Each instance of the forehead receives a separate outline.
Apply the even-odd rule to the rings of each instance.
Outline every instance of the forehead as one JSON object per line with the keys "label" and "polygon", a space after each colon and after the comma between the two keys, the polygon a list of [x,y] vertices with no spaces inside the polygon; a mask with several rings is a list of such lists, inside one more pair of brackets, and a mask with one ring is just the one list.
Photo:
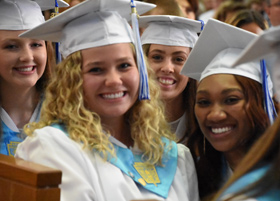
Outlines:
{"label": "forehead", "polygon": [[151,44],[150,49],[150,51],[157,50],[162,50],[166,52],[176,52],[178,51],[188,53],[190,52],[191,48],[182,46],[171,46],[156,44]]}
{"label": "forehead", "polygon": [[19,37],[17,36],[25,31],[26,30],[0,30],[0,38],[16,37]]}
{"label": "forehead", "polygon": [[242,90],[242,88],[235,78],[234,75],[230,74],[215,74],[204,78],[204,79],[199,82],[197,91],[210,91],[208,92],[215,91],[220,91],[228,89],[233,88],[237,89]]}
{"label": "forehead", "polygon": [[178,4],[184,7],[191,7],[190,3],[186,0],[176,0]]}

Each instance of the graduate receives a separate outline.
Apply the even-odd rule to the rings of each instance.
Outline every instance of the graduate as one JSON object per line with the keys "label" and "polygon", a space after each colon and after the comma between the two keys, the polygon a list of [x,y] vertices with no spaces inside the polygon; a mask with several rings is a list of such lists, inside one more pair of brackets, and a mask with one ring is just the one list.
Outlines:
{"label": "graduate", "polygon": [[264,132],[274,120],[276,116],[276,112],[274,107],[272,82],[269,75],[266,70],[262,71],[262,62],[258,61],[250,62],[239,65],[233,68],[231,65],[241,52],[257,35],[214,19],[210,19],[207,23],[188,59],[181,73],[199,81],[196,94],[195,113],[199,128],[189,139],[188,146],[191,150],[194,158],[197,170],[199,186],[199,192],[202,200],[208,200],[221,188],[234,171],[254,143]]}
{"label": "graduate", "polygon": [[166,117],[171,127],[172,131],[176,133],[177,139],[180,142],[185,143],[193,130],[193,125],[195,124],[194,107],[196,87],[196,80],[180,74],[180,72],[198,38],[198,34],[202,30],[203,22],[193,20],[182,17],[167,15],[159,15],[155,16],[142,16],[139,20],[140,27],[145,28],[141,38],[145,55],[147,56],[149,64],[156,74],[161,91],[161,97],[165,104],[166,113]]}
{"label": "graduate", "polygon": [[[48,0],[36,2],[29,0],[0,0],[0,61],[1,65],[0,80],[0,113],[1,117],[0,152],[2,154],[13,156],[17,146],[25,137],[25,135],[22,130],[24,125],[29,122],[38,121],[39,119],[42,101],[45,87],[50,75],[53,61],[52,58],[52,47],[50,43],[48,46],[44,40],[27,39],[19,38],[18,35],[44,22],[44,17],[42,14],[42,10],[54,8],[55,4],[54,0]],[[62,5],[68,5],[61,0]]]}
{"label": "graduate", "polygon": [[[197,201],[198,197],[196,173],[189,149],[182,145],[177,145],[165,119],[163,105],[159,98],[159,89],[150,68],[146,69],[150,76],[145,75],[138,65],[139,59],[137,45],[130,26],[127,21],[131,18],[130,0],[87,0],[57,16],[43,24],[25,33],[21,36],[60,42],[60,50],[64,59],[55,69],[55,74],[46,90],[46,98],[43,104],[40,122],[27,125],[24,131],[30,136],[17,148],[16,157],[62,170],[61,201],[92,200],[104,201],[113,200],[123,201],[139,199],[175,200]],[[155,5],[135,1],[138,14],[145,13]],[[149,86],[140,85],[147,79]]]}
{"label": "graduate", "polygon": [[[220,192],[216,197],[215,200],[225,201],[236,200],[267,200],[269,201],[278,200],[280,196],[280,185],[279,166],[280,156],[279,152],[280,146],[280,118],[278,117],[273,124],[255,144],[241,162],[232,176]],[[279,47],[280,37],[280,26],[273,29],[271,29],[265,32],[250,43],[236,60],[232,66],[239,65],[245,62],[253,61],[259,59],[265,59],[269,60],[276,56],[278,59],[270,71],[279,76],[280,63],[279,56],[280,45]],[[280,78],[275,78],[273,81],[274,86],[279,86]],[[279,96],[279,88],[275,91]]]}

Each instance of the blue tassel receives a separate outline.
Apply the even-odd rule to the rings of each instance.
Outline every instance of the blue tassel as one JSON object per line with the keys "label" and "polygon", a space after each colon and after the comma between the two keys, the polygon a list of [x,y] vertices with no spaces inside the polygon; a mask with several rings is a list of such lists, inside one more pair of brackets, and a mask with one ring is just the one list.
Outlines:
{"label": "blue tassel", "polygon": [[133,33],[135,44],[137,60],[137,63],[140,76],[139,96],[139,100],[146,100],[146,99],[150,100],[150,96],[148,82],[148,75],[146,66],[143,54],[142,44],[141,43],[139,30],[139,26],[137,17],[136,8],[134,0],[131,0],[131,11],[132,9],[131,17],[132,23]]}
{"label": "blue tassel", "polygon": [[267,72],[265,60],[261,60],[260,62],[261,68],[262,80],[262,84],[264,95],[264,100],[265,110],[269,118],[270,122],[271,126],[277,117],[277,113],[271,96],[269,91],[267,77],[268,77]]}
{"label": "blue tassel", "polygon": [[205,24],[203,20],[197,20],[201,22],[201,32],[204,28],[204,26]]}
{"label": "blue tassel", "polygon": [[[56,42],[58,43],[55,43],[55,47],[56,57],[56,62],[57,64],[60,63],[62,59],[61,60],[61,55],[59,51],[59,47],[60,43]],[[55,15],[54,16],[59,14],[59,6],[57,0],[55,0]]]}

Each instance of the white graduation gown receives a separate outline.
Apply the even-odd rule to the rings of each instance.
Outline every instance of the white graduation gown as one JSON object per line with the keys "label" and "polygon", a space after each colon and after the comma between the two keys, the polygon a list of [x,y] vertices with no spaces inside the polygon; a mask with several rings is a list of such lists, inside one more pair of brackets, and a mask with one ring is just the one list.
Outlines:
{"label": "white graduation gown", "polygon": [[[178,161],[177,168],[174,179],[169,191],[167,200],[147,190],[140,185],[134,182],[132,178],[123,173],[120,169],[108,162],[103,160],[97,153],[83,149],[81,145],[70,139],[65,133],[58,129],[53,127],[48,126],[41,129],[36,130],[33,137],[28,137],[19,145],[15,157],[42,164],[51,167],[62,170],[62,184],[60,185],[61,191],[61,201],[116,201],[127,201],[135,199],[152,199],[174,201],[198,201],[197,177],[192,157],[188,148],[183,145],[178,144]],[[125,148],[126,146],[111,136],[111,142]]]}

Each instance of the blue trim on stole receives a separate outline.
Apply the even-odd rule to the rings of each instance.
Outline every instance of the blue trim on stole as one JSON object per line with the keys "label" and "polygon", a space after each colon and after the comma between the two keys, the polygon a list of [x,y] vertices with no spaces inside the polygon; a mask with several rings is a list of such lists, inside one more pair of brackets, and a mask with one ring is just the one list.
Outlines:
{"label": "blue trim on stole", "polygon": [[25,139],[20,138],[19,136],[20,132],[16,132],[12,130],[3,122],[1,122],[2,124],[2,136],[0,142],[1,142],[0,147],[1,145],[0,153],[6,155],[10,156],[14,156],[15,154],[16,149],[18,144],[24,140]]}
{"label": "blue trim on stole", "polygon": [[[164,166],[155,166],[160,181],[157,185],[146,183],[146,185],[142,185],[138,180],[142,178],[134,167],[134,162],[143,162],[142,155],[137,155],[133,153],[130,149],[121,147],[117,145],[113,144],[114,146],[117,158],[112,158],[108,159],[110,163],[117,167],[125,174],[135,181],[137,183],[141,185],[146,189],[164,198],[168,197],[169,190],[173,182],[177,168],[178,152],[176,143],[165,138],[161,138],[165,145],[164,153],[162,162]],[[63,124],[52,124],[51,126],[55,128],[59,129],[65,133],[69,138],[69,135],[66,130]],[[171,146],[170,144],[171,141]]]}
{"label": "blue trim on stole", "polygon": [[[142,155],[137,155],[133,153],[130,149],[120,147],[114,144],[115,149],[117,158],[113,158],[109,161],[117,167],[124,173],[133,179],[137,183],[141,185],[146,189],[164,198],[168,197],[169,190],[174,178],[176,172],[177,166],[178,152],[176,143],[165,138],[162,138],[162,141],[166,144],[165,147],[163,159],[163,166],[155,166],[160,181],[157,185],[146,183],[146,185],[142,185],[138,180],[142,178],[135,168],[133,166],[135,162],[143,162]],[[172,143],[172,148],[168,147],[170,142]]]}
{"label": "blue trim on stole", "polygon": [[[271,167],[268,165],[266,165],[259,168],[248,173],[243,176],[234,183],[225,191],[221,197],[222,197],[225,195],[235,193],[245,188],[246,187],[262,178],[269,169]],[[251,198],[254,198],[258,200],[259,201],[266,201],[279,200],[280,196],[280,189],[278,189],[274,188],[270,190],[259,196],[254,196]],[[250,192],[249,192],[246,194],[249,198],[250,196],[250,195],[254,193],[254,191]]]}

